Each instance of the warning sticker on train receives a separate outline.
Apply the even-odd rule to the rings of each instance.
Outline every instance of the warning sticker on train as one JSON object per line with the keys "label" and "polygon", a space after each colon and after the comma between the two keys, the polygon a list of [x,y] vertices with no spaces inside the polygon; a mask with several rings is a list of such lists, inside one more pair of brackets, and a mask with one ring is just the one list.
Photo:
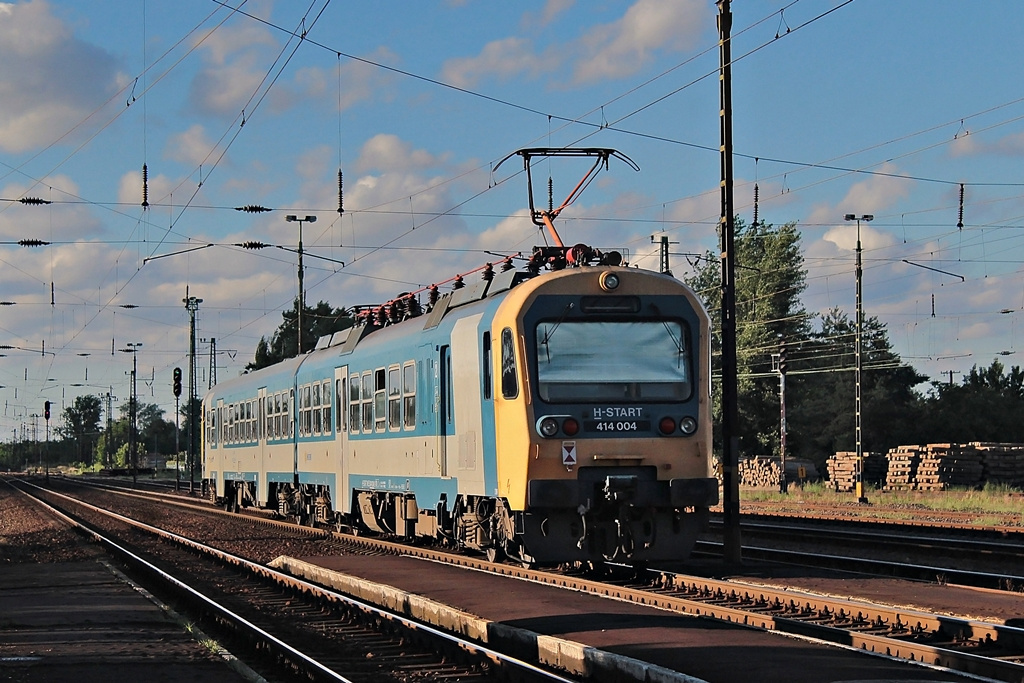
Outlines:
{"label": "warning sticker on train", "polygon": [[575,441],[562,441],[562,457],[563,465],[569,466],[573,466],[577,464],[576,443]]}

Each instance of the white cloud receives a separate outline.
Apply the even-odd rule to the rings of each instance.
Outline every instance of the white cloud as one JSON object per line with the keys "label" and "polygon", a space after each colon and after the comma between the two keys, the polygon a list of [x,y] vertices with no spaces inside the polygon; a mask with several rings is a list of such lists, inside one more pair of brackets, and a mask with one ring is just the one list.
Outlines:
{"label": "white cloud", "polygon": [[165,154],[170,159],[194,166],[205,163],[214,147],[214,143],[206,136],[204,127],[199,124],[195,124],[185,131],[169,138]]}
{"label": "white cloud", "polygon": [[677,0],[671,3],[660,0],[639,0],[629,8],[620,20],[594,28],[577,45],[582,53],[575,66],[575,82],[584,83],[609,78],[622,78],[635,73],[653,57],[652,53],[661,49],[680,50],[689,46],[701,33],[708,23],[711,4],[700,0]]}
{"label": "white cloud", "polygon": [[[709,22],[709,8],[702,0],[639,0],[627,9],[623,17],[613,22],[595,27],[579,39],[542,50],[531,39],[510,37],[488,42],[477,56],[449,59],[443,66],[441,79],[460,87],[472,87],[489,76],[505,80],[515,77],[535,78],[540,74],[553,72],[573,61],[573,81],[578,84],[609,78],[622,78],[634,74],[652,60],[658,50],[684,50],[699,36]],[[538,21],[542,25],[551,21],[574,5],[573,0],[549,0],[537,21],[531,13],[524,15],[524,24],[531,26]]]}
{"label": "white cloud", "polygon": [[560,15],[567,11],[575,4],[575,0],[547,0],[544,6],[540,12],[536,14],[530,13],[525,14],[523,18],[522,25],[527,28],[534,29],[537,27],[545,27],[551,24]]}
{"label": "white cloud", "polygon": [[355,165],[356,171],[365,172],[374,169],[384,171],[419,169],[425,168],[438,163],[438,159],[425,150],[415,150],[409,143],[402,140],[397,135],[381,133],[370,138],[363,146]]}
{"label": "white cloud", "polygon": [[77,39],[66,25],[53,14],[46,0],[33,0],[25,3],[4,4],[0,32],[0,149],[14,154],[51,143],[79,123],[118,90],[117,61],[106,51]]}
{"label": "white cloud", "polygon": [[477,57],[449,59],[442,68],[442,80],[456,86],[466,88],[472,87],[485,77],[494,75],[503,81],[522,74],[534,76],[545,69],[550,63],[548,59],[537,55],[533,43],[525,38],[510,37],[488,43]]}
{"label": "white cloud", "polygon": [[[294,91],[286,96],[319,101],[330,106],[335,110],[346,111],[358,104],[390,97],[390,86],[396,82],[392,73],[372,64],[354,59],[341,62],[329,68],[307,67],[299,69],[292,84],[280,84],[274,87]],[[373,53],[364,56],[366,60],[381,64],[393,65],[399,61],[398,56],[387,47],[379,47]]]}
{"label": "white cloud", "polygon": [[265,50],[266,47],[276,48],[278,44],[268,30],[252,21],[233,26],[223,26],[205,35],[201,42],[201,48],[206,64],[193,81],[189,97],[190,103],[204,113],[231,116],[239,113],[262,82],[270,65],[267,54],[274,54],[275,50]]}

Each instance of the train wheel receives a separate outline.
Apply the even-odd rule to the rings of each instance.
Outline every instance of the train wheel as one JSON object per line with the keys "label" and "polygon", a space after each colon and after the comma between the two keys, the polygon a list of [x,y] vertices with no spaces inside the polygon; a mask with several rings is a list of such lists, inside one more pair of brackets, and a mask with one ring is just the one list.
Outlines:
{"label": "train wheel", "polygon": [[501,562],[505,559],[506,555],[503,548],[495,545],[491,545],[485,549],[486,558],[488,562],[495,563]]}

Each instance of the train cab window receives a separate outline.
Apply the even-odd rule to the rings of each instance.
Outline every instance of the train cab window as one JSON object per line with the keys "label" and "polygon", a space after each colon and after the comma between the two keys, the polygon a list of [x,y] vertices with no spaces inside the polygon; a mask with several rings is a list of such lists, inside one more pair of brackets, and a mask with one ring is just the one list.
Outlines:
{"label": "train cab window", "polygon": [[322,382],[322,401],[323,427],[324,434],[330,434],[332,429],[331,416],[332,405],[330,383],[329,379]]}
{"label": "train cab window", "polygon": [[403,398],[404,422],[404,427],[408,429],[416,426],[416,367],[414,362],[409,362],[404,365],[402,370],[403,384],[402,390]]}
{"label": "train cab window", "polygon": [[400,367],[395,366],[388,369],[387,385],[388,421],[388,426],[390,430],[398,430],[401,426],[402,422],[401,409],[401,403],[402,389],[400,377]]}
{"label": "train cab window", "polygon": [[501,382],[503,398],[512,399],[517,397],[519,392],[517,367],[515,353],[515,342],[512,328],[504,328],[501,335],[502,371]]}
{"label": "train cab window", "polygon": [[312,426],[311,432],[315,434],[321,434],[323,431],[323,427],[321,407],[322,403],[321,398],[321,387],[320,383],[316,383],[311,386],[312,392],[312,402],[311,406]]}
{"label": "train cab window", "polygon": [[680,321],[669,320],[653,322],[567,321],[540,322],[536,329],[536,356],[539,398],[553,403],[598,402],[680,402],[689,399],[692,393],[689,327]]}
{"label": "train cab window", "polygon": [[350,376],[349,385],[349,426],[352,433],[360,432],[361,426],[360,379],[360,377],[357,373]]}
{"label": "train cab window", "polygon": [[491,399],[492,395],[492,374],[491,369],[492,363],[491,340],[490,332],[484,332],[482,339],[482,369],[483,395],[484,399]]}
{"label": "train cab window", "polygon": [[364,372],[362,375],[362,429],[364,433],[372,432],[374,423],[373,420],[373,380],[371,372]]}
{"label": "train cab window", "polygon": [[374,430],[378,432],[384,432],[387,424],[386,409],[386,371],[382,368],[374,371],[373,402],[374,424]]}

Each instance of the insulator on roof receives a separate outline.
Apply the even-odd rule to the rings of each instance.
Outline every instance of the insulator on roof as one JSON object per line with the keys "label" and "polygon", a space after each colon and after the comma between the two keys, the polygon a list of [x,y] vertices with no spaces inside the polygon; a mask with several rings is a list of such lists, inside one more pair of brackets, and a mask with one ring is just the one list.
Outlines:
{"label": "insulator on roof", "polygon": [[494,277],[494,269],[492,264],[488,263],[484,268],[482,274],[482,280],[488,282],[492,281]]}
{"label": "insulator on roof", "polygon": [[452,290],[458,290],[466,286],[465,285],[462,275],[458,275],[455,279],[452,286]]}
{"label": "insulator on roof", "polygon": [[509,257],[502,262],[501,271],[506,272],[515,268],[512,258],[513,257]]}

